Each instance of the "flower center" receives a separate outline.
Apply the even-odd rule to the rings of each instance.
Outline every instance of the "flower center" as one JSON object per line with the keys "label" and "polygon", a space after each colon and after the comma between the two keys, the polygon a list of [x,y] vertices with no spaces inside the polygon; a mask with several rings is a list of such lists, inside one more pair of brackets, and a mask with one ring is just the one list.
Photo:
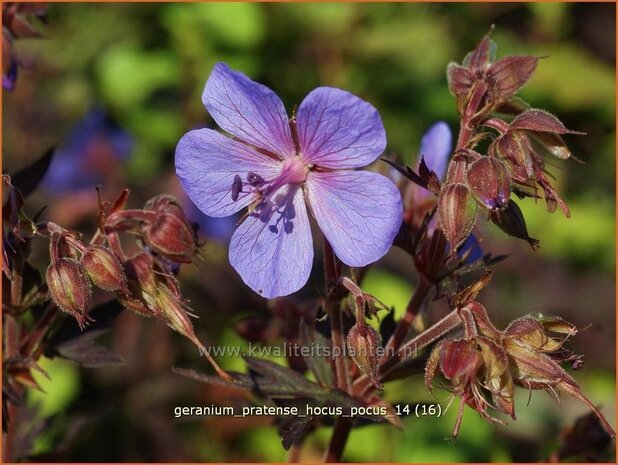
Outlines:
{"label": "flower center", "polygon": [[256,195],[256,206],[267,203],[283,186],[290,184],[295,185],[299,185],[305,182],[309,167],[303,163],[300,157],[295,156],[285,160],[282,165],[282,170],[276,177],[267,180],[263,178],[258,173],[249,172],[244,180],[238,175],[235,176],[232,184],[232,200],[237,201],[238,199],[247,195]]}
{"label": "flower center", "polygon": [[284,180],[284,184],[301,184],[305,181],[307,176],[308,168],[301,160],[299,156],[295,156],[285,160],[283,164],[283,168],[279,178]]}

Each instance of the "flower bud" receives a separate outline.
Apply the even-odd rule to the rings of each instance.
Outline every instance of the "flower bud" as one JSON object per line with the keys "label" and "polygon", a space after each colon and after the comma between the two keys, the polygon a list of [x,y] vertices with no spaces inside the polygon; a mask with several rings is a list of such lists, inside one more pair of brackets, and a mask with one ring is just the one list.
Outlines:
{"label": "flower bud", "polygon": [[382,387],[379,381],[379,351],[382,346],[382,342],[380,334],[373,328],[362,322],[354,325],[350,330],[347,336],[347,345],[351,356],[361,371],[368,376],[375,387],[381,390]]}
{"label": "flower bud", "polygon": [[584,135],[585,133],[580,132],[567,129],[561,121],[555,116],[547,111],[536,109],[531,109],[520,114],[514,118],[510,125],[510,130],[522,130],[558,134],[573,134]]}
{"label": "flower bud", "polygon": [[454,183],[443,186],[438,199],[438,211],[440,226],[453,250],[464,240],[468,237],[474,226],[476,218],[477,205],[472,195],[469,190],[464,184]]}
{"label": "flower bud", "polygon": [[474,50],[466,55],[463,61],[463,65],[475,71],[482,71],[495,59],[496,47],[497,49],[495,42],[490,38],[491,30],[490,33],[486,34]]}
{"label": "flower bud", "polygon": [[455,386],[461,382],[465,382],[476,377],[478,371],[483,362],[481,354],[477,349],[475,342],[470,340],[461,339],[457,340],[446,341],[441,347],[439,351],[439,365],[442,373],[447,380],[452,381]]}
{"label": "flower bud", "polygon": [[488,88],[492,91],[495,98],[502,99],[509,97],[518,91],[530,78],[534,72],[538,63],[538,59],[532,56],[510,56],[499,59],[491,65],[487,71]]}
{"label": "flower bud", "polygon": [[502,230],[509,235],[527,241],[533,249],[539,248],[539,242],[537,239],[531,238],[528,234],[527,228],[524,217],[518,205],[513,200],[509,200],[505,208],[501,210],[494,210],[490,212],[490,217],[493,223],[497,225]]}
{"label": "flower bud", "polygon": [[450,63],[447,67],[447,74],[448,88],[452,95],[459,98],[463,98],[467,97],[475,81],[475,75],[465,67],[454,63]]}
{"label": "flower bud", "polygon": [[91,287],[82,267],[78,261],[72,258],[60,258],[56,262],[49,265],[46,272],[46,279],[51,297],[59,308],[75,317],[80,327],[83,328],[86,320],[88,306],[91,294]]}
{"label": "flower bud", "polygon": [[456,152],[448,166],[447,177],[447,183],[460,183],[464,184],[466,181],[466,172],[471,163],[472,163],[482,156],[477,152],[472,150],[463,149]]}
{"label": "flower bud", "polygon": [[534,168],[532,155],[530,151],[524,134],[509,131],[495,141],[492,147],[495,155],[506,161],[512,178],[516,181],[523,182],[534,176]]}
{"label": "flower bud", "polygon": [[155,220],[146,230],[146,239],[148,243],[153,249],[162,254],[171,257],[179,261],[189,263],[196,250],[196,243],[194,231],[189,224],[173,214],[168,213],[164,213],[157,216]]}
{"label": "flower bud", "polygon": [[154,264],[152,256],[149,253],[143,252],[135,256],[125,262],[125,270],[128,281],[128,285],[129,289],[133,295],[139,298],[150,295],[151,296],[156,293],[156,284],[155,275],[153,270]]}
{"label": "flower bud", "polygon": [[81,258],[81,263],[86,273],[94,285],[102,289],[110,291],[121,291],[126,293],[128,290],[126,277],[121,265],[116,256],[108,249],[102,246],[94,245],[87,248]]}
{"label": "flower bud", "polygon": [[485,156],[471,164],[466,173],[467,186],[481,205],[490,210],[495,210],[504,208],[509,201],[510,196],[511,182],[506,168],[503,162],[496,158]]}

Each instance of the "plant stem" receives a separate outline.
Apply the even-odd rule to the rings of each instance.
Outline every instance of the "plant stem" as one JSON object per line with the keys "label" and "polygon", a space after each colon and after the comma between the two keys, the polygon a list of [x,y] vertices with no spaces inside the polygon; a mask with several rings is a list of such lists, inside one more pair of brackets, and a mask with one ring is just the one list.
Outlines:
{"label": "plant stem", "polygon": [[352,424],[350,420],[346,418],[338,418],[335,425],[327,450],[325,452],[323,460],[326,463],[332,463],[340,461],[350,433],[352,428]]}
{"label": "plant stem", "polygon": [[293,444],[290,448],[287,455],[287,462],[290,463],[299,463],[301,458],[301,445]]}
{"label": "plant stem", "polygon": [[47,307],[37,322],[35,328],[29,333],[27,337],[22,343],[22,353],[27,356],[32,356],[39,346],[44,337],[47,335],[51,326],[60,315],[60,310],[53,304]]}
{"label": "plant stem", "polygon": [[336,355],[335,360],[335,376],[336,386],[343,391],[348,393],[351,392],[351,384],[345,357],[345,343],[341,310],[339,306],[339,302],[332,297],[332,291],[339,278],[337,271],[336,259],[330,243],[324,237],[324,253],[325,275],[326,297],[326,306],[331,325],[331,339],[333,350]]}
{"label": "plant stem", "polygon": [[421,274],[419,277],[418,285],[407,307],[404,315],[398,324],[385,349],[385,353],[382,362],[385,362],[390,353],[397,353],[399,349],[409,332],[414,319],[418,314],[432,287],[432,284]]}
{"label": "plant stem", "polygon": [[[3,361],[18,354],[19,349],[20,327],[18,322],[12,315],[6,314],[4,321],[4,356]],[[23,273],[25,262],[25,258],[22,253],[18,253],[14,261],[12,273],[13,277],[10,290],[11,306],[16,309],[21,305],[22,299],[23,277]],[[3,449],[4,453],[3,460],[6,463],[12,461],[13,457],[13,446],[15,435],[17,428],[16,420],[17,409],[15,405],[8,403],[8,419],[9,417],[7,432],[4,436],[4,445]]]}

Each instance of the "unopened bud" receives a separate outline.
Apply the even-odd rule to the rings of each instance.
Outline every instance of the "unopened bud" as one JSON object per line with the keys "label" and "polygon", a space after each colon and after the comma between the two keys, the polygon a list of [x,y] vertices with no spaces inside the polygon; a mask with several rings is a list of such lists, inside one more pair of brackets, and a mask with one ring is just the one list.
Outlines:
{"label": "unopened bud", "polygon": [[127,279],[120,263],[116,256],[108,249],[102,246],[95,245],[88,247],[82,256],[81,261],[83,268],[94,285],[102,289],[110,291],[120,291],[127,292]]}
{"label": "unopened bud", "polygon": [[471,164],[466,173],[466,178],[468,187],[481,205],[491,210],[501,209],[506,206],[510,198],[511,182],[506,168],[503,162],[496,158],[485,156]]}
{"label": "unopened bud", "polygon": [[447,67],[447,78],[449,91],[456,97],[461,98],[467,97],[476,79],[475,75],[465,67],[451,62]]}
{"label": "unopened bud", "polygon": [[584,135],[585,133],[580,132],[567,129],[561,121],[554,115],[546,111],[537,109],[533,109],[523,112],[514,118],[510,125],[511,130],[522,130],[558,134],[573,134]]}
{"label": "unopened bud", "polygon": [[84,326],[86,319],[88,306],[91,295],[91,288],[90,283],[82,267],[78,261],[72,258],[61,258],[54,263],[50,264],[46,272],[46,279],[50,295],[58,307],[76,318],[80,327]]}
{"label": "unopened bud", "polygon": [[464,149],[456,152],[453,157],[448,166],[447,177],[447,183],[460,183],[464,184],[466,181],[466,172],[471,163],[479,159],[481,156],[478,152],[471,150]]}
{"label": "unopened bud", "polygon": [[515,93],[526,84],[534,72],[538,63],[538,59],[532,56],[509,56],[501,59],[492,64],[487,71],[488,88],[492,91],[494,96],[498,99],[508,98]]}
{"label": "unopened bud", "polygon": [[174,214],[168,213],[164,213],[158,215],[153,223],[146,228],[146,238],[147,242],[153,249],[162,254],[183,262],[191,262],[191,258],[194,254],[196,249],[196,244],[194,231],[189,224]]}
{"label": "unopened bud", "polygon": [[492,147],[495,154],[506,161],[509,168],[511,177],[516,181],[520,182],[524,182],[534,175],[533,159],[527,142],[524,135],[510,131],[497,139]]}
{"label": "unopened bud", "polygon": [[463,61],[463,65],[474,71],[482,71],[494,60],[496,51],[496,44],[490,37],[491,32],[486,34],[474,50],[466,55]]}
{"label": "unopened bud", "polygon": [[143,252],[126,261],[124,265],[129,288],[132,294],[137,297],[140,297],[144,294],[154,295],[156,291],[155,275],[153,269],[154,263],[151,255],[145,252]]}
{"label": "unopened bud", "polygon": [[440,226],[452,248],[454,249],[464,240],[468,237],[474,226],[476,218],[477,205],[470,191],[464,184],[454,183],[443,187],[440,193],[438,201],[438,210]]}
{"label": "unopened bud", "polygon": [[347,345],[351,356],[361,371],[368,376],[375,387],[381,390],[382,387],[379,381],[379,360],[380,358],[378,353],[382,346],[382,342],[380,334],[373,328],[363,323],[356,323],[350,330],[347,336]]}

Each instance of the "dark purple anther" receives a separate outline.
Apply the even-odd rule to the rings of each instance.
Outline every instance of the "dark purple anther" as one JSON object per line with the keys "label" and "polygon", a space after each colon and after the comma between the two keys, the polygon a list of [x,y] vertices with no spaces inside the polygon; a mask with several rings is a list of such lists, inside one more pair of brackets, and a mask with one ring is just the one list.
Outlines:
{"label": "dark purple anther", "polygon": [[232,199],[233,201],[237,201],[239,196],[239,194],[242,190],[242,181],[239,175],[235,175],[232,185],[231,193]]}
{"label": "dark purple anther", "polygon": [[249,172],[247,176],[247,180],[250,185],[254,187],[258,187],[265,182],[263,178],[259,175],[255,173],[251,172]]}

